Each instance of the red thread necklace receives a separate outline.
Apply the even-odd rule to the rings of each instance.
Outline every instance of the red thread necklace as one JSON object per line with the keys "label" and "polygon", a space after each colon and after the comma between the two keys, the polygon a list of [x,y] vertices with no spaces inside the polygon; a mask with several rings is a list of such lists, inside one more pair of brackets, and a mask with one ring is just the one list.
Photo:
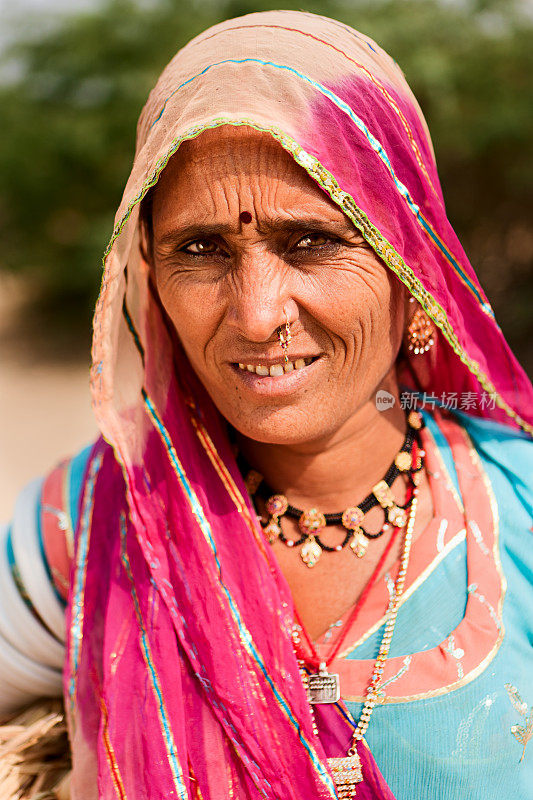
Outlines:
{"label": "red thread necklace", "polygon": [[[356,602],[348,618],[343,626],[342,632],[334,643],[326,657],[320,657],[297,612],[294,608],[295,618],[300,629],[307,648],[307,653],[303,649],[301,640],[297,635],[294,639],[295,650],[298,661],[319,672],[306,674],[305,681],[309,702],[313,704],[324,703],[336,703],[340,698],[339,674],[328,673],[328,668],[335,659],[369,595],[371,590],[378,578],[401,528],[395,525],[388,542],[361,595]],[[415,487],[409,485],[407,490],[406,503],[410,501]]]}

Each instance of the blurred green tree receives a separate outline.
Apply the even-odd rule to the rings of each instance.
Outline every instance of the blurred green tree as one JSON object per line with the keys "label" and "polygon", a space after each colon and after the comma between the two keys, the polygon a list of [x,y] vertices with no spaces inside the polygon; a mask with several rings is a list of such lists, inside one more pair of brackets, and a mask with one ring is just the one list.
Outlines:
{"label": "blurred green tree", "polygon": [[[62,18],[44,34],[20,36],[5,54],[0,93],[3,121],[0,143],[0,231],[3,243],[0,268],[29,275],[37,288],[40,307],[51,311],[49,332],[75,320],[86,329],[97,289],[101,254],[109,236],[116,207],[132,161],[136,118],[162,67],[184,42],[212,23],[252,11],[279,7],[279,2],[238,0],[150,0],[105,0],[92,11]],[[323,0],[306,4],[306,9],[342,20],[375,38],[399,62],[423,109],[432,132],[449,215],[491,299],[503,329],[525,366],[532,370],[533,232],[531,221],[533,206],[533,21],[519,0]],[[285,8],[302,8],[299,2],[283,2]]]}

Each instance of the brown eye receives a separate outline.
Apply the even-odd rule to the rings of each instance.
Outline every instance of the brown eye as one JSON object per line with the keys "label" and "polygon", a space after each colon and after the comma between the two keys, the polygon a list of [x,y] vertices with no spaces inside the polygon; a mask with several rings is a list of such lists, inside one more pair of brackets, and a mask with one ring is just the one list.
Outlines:
{"label": "brown eye", "polygon": [[184,252],[196,255],[204,255],[213,254],[218,251],[218,245],[213,240],[207,239],[199,239],[201,240],[196,240],[189,243],[182,248]]}
{"label": "brown eye", "polygon": [[321,233],[308,233],[298,241],[295,247],[300,250],[305,249],[322,246],[331,242],[331,238]]}

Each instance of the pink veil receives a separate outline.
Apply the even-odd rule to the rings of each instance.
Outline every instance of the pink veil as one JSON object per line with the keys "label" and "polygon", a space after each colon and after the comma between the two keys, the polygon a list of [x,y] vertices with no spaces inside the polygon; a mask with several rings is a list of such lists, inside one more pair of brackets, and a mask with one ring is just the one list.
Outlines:
{"label": "pink veil", "polygon": [[[341,718],[328,720],[328,735],[315,737],[292,646],[290,593],[262,539],[219,417],[167,329],[139,250],[138,206],[181,142],[217,125],[248,125],[272,135],[339,205],[432,318],[440,331],[434,354],[405,376],[417,388],[439,397],[446,392],[486,393],[492,400],[479,413],[532,431],[532,388],[507,345],[470,265],[446,217],[431,144],[423,117],[396,63],[367,37],[335,21],[300,12],[266,12],[232,20],[205,31],[178,53],[162,74],[140,118],[134,163],[115,222],[94,322],[92,388],[95,410],[104,439],[94,450],[86,479],[69,608],[70,621],[65,690],[74,752],[74,797],[303,798],[336,797],[325,757],[344,755],[351,727]],[[366,781],[358,797],[393,798],[365,746],[360,749]]]}

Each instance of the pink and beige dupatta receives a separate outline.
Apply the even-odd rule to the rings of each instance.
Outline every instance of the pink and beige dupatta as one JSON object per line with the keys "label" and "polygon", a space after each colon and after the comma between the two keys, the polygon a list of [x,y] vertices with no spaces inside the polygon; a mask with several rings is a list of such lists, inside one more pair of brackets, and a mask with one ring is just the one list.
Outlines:
{"label": "pink and beige dupatta", "polygon": [[[326,757],[346,754],[351,726],[334,708],[320,716],[321,737],[316,737],[292,646],[291,595],[262,537],[227,440],[224,426],[165,324],[139,252],[138,205],[183,141],[219,125],[248,125],[272,135],[343,210],[431,316],[440,331],[433,357],[411,376],[417,387],[439,396],[444,392],[486,392],[493,398],[483,413],[532,431],[532,389],[508,347],[445,214],[430,139],[420,111],[396,63],[367,37],[337,22],[299,12],[267,12],[232,20],[205,31],[179,52],[162,74],[139,120],[136,155],[106,255],[103,282],[94,321],[92,387],[95,409],[104,439],[94,448],[86,476],[71,584],[65,690],[74,760],[74,798],[270,798],[307,800],[336,797]],[[356,796],[394,800],[365,745],[360,749],[364,778]]]}

